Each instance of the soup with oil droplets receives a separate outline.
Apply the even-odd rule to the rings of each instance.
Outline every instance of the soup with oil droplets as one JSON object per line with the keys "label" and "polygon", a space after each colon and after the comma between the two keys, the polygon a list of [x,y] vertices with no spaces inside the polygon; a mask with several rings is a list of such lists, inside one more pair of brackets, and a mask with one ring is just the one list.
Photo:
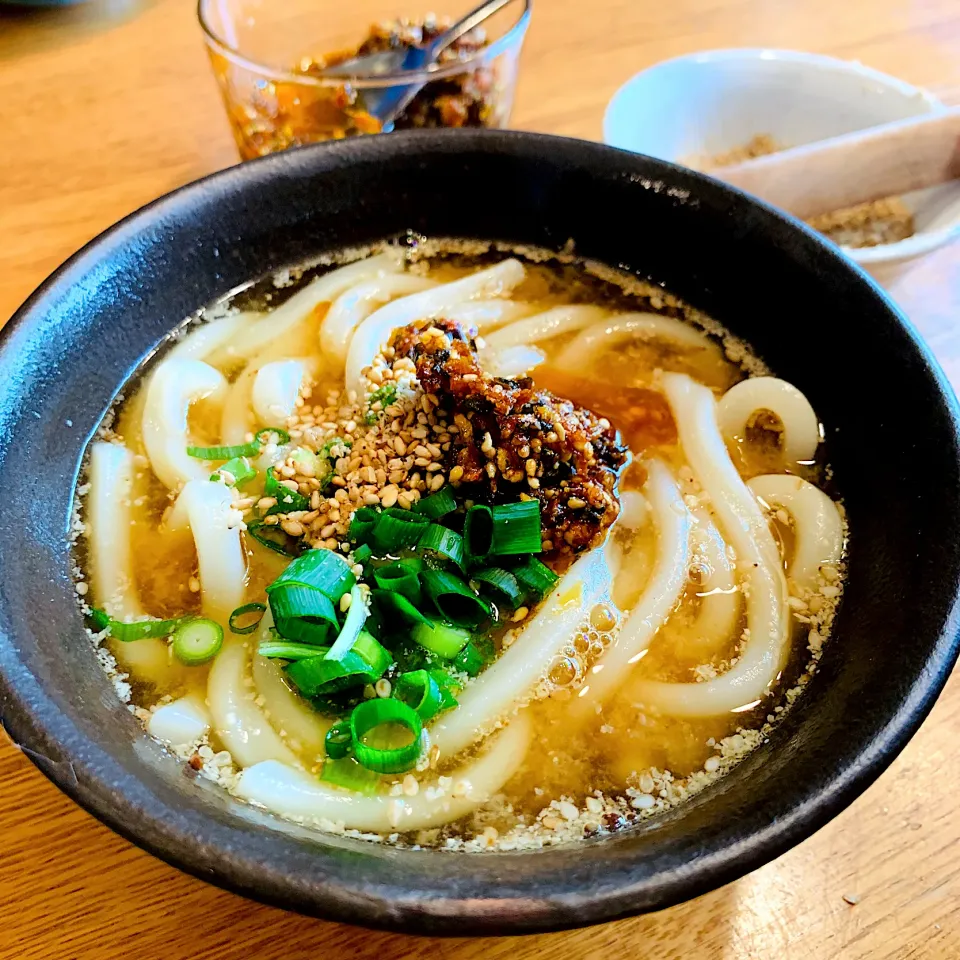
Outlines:
{"label": "soup with oil droplets", "polygon": [[375,839],[472,851],[527,848],[609,833],[685,799],[721,776],[759,743],[814,673],[842,591],[845,530],[842,509],[822,490],[821,425],[807,400],[710,319],[648,283],[572,257],[453,241],[396,244],[264,281],[191,319],[148,361],[91,445],[80,499],[79,594],[102,658],[148,732],[239,799],[322,829]]}

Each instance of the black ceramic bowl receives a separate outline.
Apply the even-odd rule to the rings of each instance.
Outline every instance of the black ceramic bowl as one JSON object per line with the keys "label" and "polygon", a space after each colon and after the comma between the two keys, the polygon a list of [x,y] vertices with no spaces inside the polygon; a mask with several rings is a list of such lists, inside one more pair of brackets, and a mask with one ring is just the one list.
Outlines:
{"label": "black ceramic bowl", "polygon": [[[510,933],[577,926],[664,907],[733,880],[801,841],[851,802],[896,756],[929,710],[956,658],[960,530],[957,409],[948,385],[912,329],[875,285],[810,231],[716,182],[669,165],[593,144],[526,134],[446,132],[378,137],[300,150],[227,170],[155,202],[94,241],[49,279],[4,330],[0,352],[0,715],[11,736],[61,789],[122,835],[190,873],[270,903],[338,920],[426,933]],[[772,738],[715,787],[652,821],[607,839],[532,853],[471,855],[408,851],[307,832],[235,803],[209,783],[186,776],[178,762],[145,737],[104,676],[84,635],[73,592],[66,535],[83,447],[129,372],[183,316],[241,283],[324,252],[406,232],[497,239],[559,248],[572,239],[581,254],[651,277],[751,342],[772,369],[804,390],[827,426],[828,456],[852,526],[849,585],[821,671]]]}

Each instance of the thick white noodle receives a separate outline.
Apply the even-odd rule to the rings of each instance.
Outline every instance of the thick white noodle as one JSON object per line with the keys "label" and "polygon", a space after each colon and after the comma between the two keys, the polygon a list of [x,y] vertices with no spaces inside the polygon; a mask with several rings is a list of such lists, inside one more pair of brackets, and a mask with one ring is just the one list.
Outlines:
{"label": "thick white noodle", "polygon": [[176,343],[163,360],[168,360],[172,358],[206,360],[208,356],[226,347],[247,325],[260,322],[266,314],[251,311],[245,311],[202,322],[193,322],[187,325]]}
{"label": "thick white noodle", "polygon": [[480,334],[484,335],[504,325],[520,319],[533,313],[536,308],[532,305],[522,301],[487,299],[479,299],[453,304],[443,310],[443,318],[477,329]]}
{"label": "thick white noodle", "polygon": [[258,369],[254,377],[251,393],[251,404],[260,424],[267,425],[284,425],[296,410],[296,401],[305,380],[309,374],[307,362],[295,359],[287,359],[268,363]]}
{"label": "thick white noodle", "polygon": [[203,698],[197,693],[191,693],[156,709],[151,715],[147,723],[147,732],[158,739],[176,746],[194,743],[208,731],[211,723],[210,717]]}
{"label": "thick white noodle", "polygon": [[547,360],[544,352],[535,347],[524,345],[517,345],[504,348],[493,353],[485,351],[481,354],[481,363],[485,372],[491,375],[506,378],[513,378],[523,376]]}
{"label": "thick white noodle", "polygon": [[[263,710],[273,726],[297,752],[321,758],[325,755],[324,739],[332,721],[313,710],[305,700],[288,686],[279,663],[254,653],[252,659],[252,675]],[[261,621],[257,636],[256,646],[269,638],[269,631],[274,622],[269,608]]]}
{"label": "thick white noodle", "polygon": [[187,417],[190,405],[197,400],[208,398],[221,402],[226,395],[227,383],[222,374],[212,366],[199,360],[172,358],[161,363],[148,384],[142,422],[143,443],[155,474],[169,489],[175,489],[190,480],[207,478],[210,468],[202,461],[187,455],[188,437]]}
{"label": "thick white noodle", "polygon": [[694,652],[705,661],[731,642],[741,611],[741,595],[736,583],[736,573],[726,545],[713,521],[705,509],[697,509],[694,514],[695,523],[691,531],[691,543],[695,555],[703,560],[710,571],[698,588],[699,606],[693,622],[685,632],[687,641],[683,646],[687,652]]}
{"label": "thick white noodle", "polygon": [[632,530],[643,526],[649,516],[650,507],[648,501],[638,489],[621,492],[620,499],[620,513],[617,520],[618,524]]}
{"label": "thick white noodle", "polygon": [[521,262],[515,259],[507,259],[493,266],[460,279],[417,294],[395,300],[372,313],[357,329],[349,347],[346,363],[345,379],[347,390],[355,390],[360,397],[364,394],[363,370],[371,365],[376,355],[387,342],[394,330],[417,320],[434,318],[442,314],[446,315],[449,307],[463,301],[502,295],[524,280],[525,271]]}
{"label": "thick white noodle", "polygon": [[197,550],[204,616],[215,620],[226,628],[230,613],[243,602],[246,573],[246,560],[240,536],[239,519],[232,507],[231,489],[220,483],[214,483],[207,480],[191,480],[183,489],[167,517],[167,527],[173,531],[190,529]]}
{"label": "thick white noodle", "polygon": [[531,737],[531,722],[522,712],[506,729],[492,737],[480,756],[449,774],[451,784],[465,784],[464,795],[453,798],[448,787],[439,797],[437,784],[422,784],[416,796],[363,795],[328,785],[303,772],[273,761],[262,762],[243,771],[233,791],[240,797],[259,804],[280,815],[300,819],[342,824],[347,828],[382,833],[403,832],[441,826],[464,817],[496,795],[522,765]]}
{"label": "thick white noodle", "polygon": [[517,321],[485,336],[486,348],[492,352],[519,345],[535,343],[582,330],[586,327],[598,324],[609,316],[609,311],[599,307],[587,305],[565,305],[552,308]]}
{"label": "thick white noodle", "polygon": [[651,313],[628,313],[615,316],[585,329],[569,343],[555,360],[555,364],[562,369],[577,371],[592,362],[601,352],[611,350],[624,341],[639,340],[662,340],[686,350],[706,351],[722,358],[722,353],[719,345],[710,340],[706,334],[689,324],[677,319]]}
{"label": "thick white noodle", "polygon": [[793,518],[795,541],[793,555],[788,567],[788,576],[799,585],[808,589],[814,588],[818,578],[819,567],[823,564],[836,564],[842,556],[844,537],[843,523],[836,505],[828,496],[811,483],[794,476],[775,474],[755,477],[748,482],[748,487],[761,502],[771,510],[784,509]]}
{"label": "thick white noodle", "polygon": [[257,364],[251,364],[239,374],[230,386],[223,405],[221,420],[221,443],[225,445],[236,445],[245,443],[248,435],[254,431],[255,424],[252,403],[252,390],[258,370]]}
{"label": "thick white noodle", "polygon": [[653,459],[645,463],[648,475],[644,488],[657,538],[656,558],[650,578],[637,604],[610,645],[592,668],[577,697],[576,711],[583,712],[603,703],[626,679],[632,665],[639,661],[679,601],[687,582],[690,559],[690,537],[692,519],[669,468],[659,460]]}
{"label": "thick white noodle", "polygon": [[744,380],[730,388],[723,396],[717,405],[717,418],[720,432],[729,443],[741,443],[745,441],[747,427],[754,415],[761,411],[768,411],[776,416],[782,424],[781,449],[784,459],[789,462],[808,461],[812,459],[820,441],[820,425],[814,410],[806,398],[797,388],[783,380],[771,377],[756,377]]}
{"label": "thick white noodle", "polygon": [[[140,604],[133,571],[130,536],[133,523],[131,503],[135,467],[133,454],[123,445],[97,441],[90,446],[89,489],[86,500],[87,539],[93,595],[110,616],[123,621],[144,620],[145,614]],[[136,641],[111,643],[110,648],[122,668],[131,672],[138,678],[162,685],[184,672],[179,665],[171,662],[167,645],[162,639],[146,638]]]}
{"label": "thick white noodle", "polygon": [[403,256],[398,250],[387,252],[339,267],[316,278],[259,321],[242,328],[229,347],[211,356],[214,362],[227,363],[262,355],[264,349],[282,338],[289,337],[300,324],[306,321],[320,304],[333,301],[351,287],[361,282],[400,272],[403,265]]}
{"label": "thick white noodle", "polygon": [[256,701],[257,689],[248,682],[249,642],[241,638],[227,639],[214,661],[208,678],[207,703],[211,716],[214,733],[230,752],[235,762],[242,767],[248,767],[266,760],[275,760],[294,766],[300,765],[297,757],[274,729]]}
{"label": "thick white noodle", "polygon": [[703,490],[708,495],[724,538],[736,551],[738,572],[743,573],[749,634],[735,666],[717,678],[700,683],[673,683],[643,680],[632,689],[635,696],[644,706],[672,716],[693,717],[713,716],[737,710],[760,701],[781,671],[788,644],[786,589],[781,557],[762,511],[735,468],[717,426],[715,400],[710,390],[682,374],[663,374],[663,385],[672,409],[683,451]]}
{"label": "thick white noodle", "polygon": [[532,619],[526,624],[513,644],[502,653],[499,659],[474,680],[458,695],[459,705],[440,716],[429,729],[431,744],[439,748],[443,757],[454,756],[485,734],[533,693],[535,686],[546,674],[563,647],[572,642],[580,625],[586,622],[594,605],[609,600],[615,569],[617,549],[609,538],[604,547],[595,549],[579,558],[559,582]]}
{"label": "thick white noodle", "polygon": [[436,287],[437,283],[427,278],[413,274],[404,273],[388,275],[361,283],[348,289],[333,302],[320,327],[320,345],[326,364],[341,366],[345,363],[350,342],[357,327],[378,308],[395,297],[411,295]]}

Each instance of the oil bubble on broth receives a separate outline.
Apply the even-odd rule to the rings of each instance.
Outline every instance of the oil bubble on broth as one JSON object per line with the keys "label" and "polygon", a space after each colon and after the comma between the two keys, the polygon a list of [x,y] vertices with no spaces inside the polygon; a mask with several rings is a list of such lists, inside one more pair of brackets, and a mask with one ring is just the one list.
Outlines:
{"label": "oil bubble on broth", "polygon": [[79,497],[78,593],[101,659],[147,732],[240,799],[317,828],[380,841],[471,851],[530,848],[611,833],[682,801],[723,775],[763,740],[813,676],[842,594],[846,529],[842,508],[826,491],[821,426],[807,400],[713,321],[656,286],[572,255],[462,241],[406,240],[263,280],[192,318],[139,370],[89,449]]}

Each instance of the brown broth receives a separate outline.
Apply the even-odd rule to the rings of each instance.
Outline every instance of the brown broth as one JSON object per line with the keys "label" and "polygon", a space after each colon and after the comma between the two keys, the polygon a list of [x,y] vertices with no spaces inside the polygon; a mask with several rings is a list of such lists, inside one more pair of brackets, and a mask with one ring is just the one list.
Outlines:
{"label": "brown broth", "polygon": [[[669,771],[678,780],[702,770],[719,742],[745,727],[758,727],[783,699],[784,685],[753,711],[694,721],[645,714],[631,693],[638,678],[692,681],[704,664],[690,627],[698,603],[696,575],[692,575],[679,608],[662,628],[624,686],[602,712],[574,723],[569,708],[578,684],[603,646],[599,632],[582,631],[568,652],[571,663],[555,664],[548,695],[528,706],[536,734],[521,771],[506,785],[506,802],[477,820],[408,839],[428,843],[470,837],[486,826],[504,834],[518,824],[534,824],[551,801],[566,798],[579,808],[598,791],[607,796],[621,796],[650,770]],[[549,343],[547,364],[534,373],[537,384],[607,417],[617,426],[635,458],[654,453],[678,470],[685,463],[667,403],[654,388],[656,369],[688,372],[719,394],[744,377],[744,368],[726,359],[707,366],[668,346],[643,344],[603,354],[592,367],[569,373],[550,364],[566,344],[563,337]],[[172,499],[143,461],[136,478],[132,537],[136,584],[145,610],[160,618],[198,612],[197,561],[190,535],[157,532]],[[591,303],[617,310],[649,310],[654,290],[644,296],[588,272],[581,264],[555,262],[529,263],[527,279],[512,293],[512,299],[531,302],[538,310],[565,303]],[[632,606],[649,576],[657,540],[649,526],[633,539],[617,584],[617,595]],[[245,602],[264,600],[264,588],[282,571],[285,561],[246,537],[249,568]],[[418,259],[410,268],[441,281],[461,278],[492,258],[448,255]],[[139,422],[143,404],[142,386],[129,393],[115,420],[115,432],[136,454],[144,454]],[[272,309],[316,273],[307,270],[293,288],[278,290],[267,280],[249,288],[235,302],[244,309]],[[134,702],[147,708],[162,695],[202,688],[208,667],[186,670],[187,678],[170,688],[156,688],[134,676]],[[745,478],[764,472],[785,472],[775,444],[751,444],[738,465]],[[191,410],[190,429],[198,444],[219,443],[216,413],[202,402]],[[795,678],[805,670],[805,626],[795,624],[794,655],[783,678]],[[717,669],[738,654],[743,618],[725,646],[707,661]],[[319,309],[295,350],[316,350],[317,327],[326,309]],[[642,471],[634,465],[624,472],[620,489],[636,488],[643,480]],[[779,536],[789,554],[792,535],[788,526],[777,524]],[[231,381],[239,374],[238,366],[226,362],[220,367]],[[810,464],[804,475],[814,481],[821,473],[821,464]],[[302,754],[306,766],[316,768],[317,756]],[[684,309],[670,305],[660,311],[681,316]],[[441,758],[440,773],[452,766],[451,758]],[[581,832],[597,832],[589,822]]]}

